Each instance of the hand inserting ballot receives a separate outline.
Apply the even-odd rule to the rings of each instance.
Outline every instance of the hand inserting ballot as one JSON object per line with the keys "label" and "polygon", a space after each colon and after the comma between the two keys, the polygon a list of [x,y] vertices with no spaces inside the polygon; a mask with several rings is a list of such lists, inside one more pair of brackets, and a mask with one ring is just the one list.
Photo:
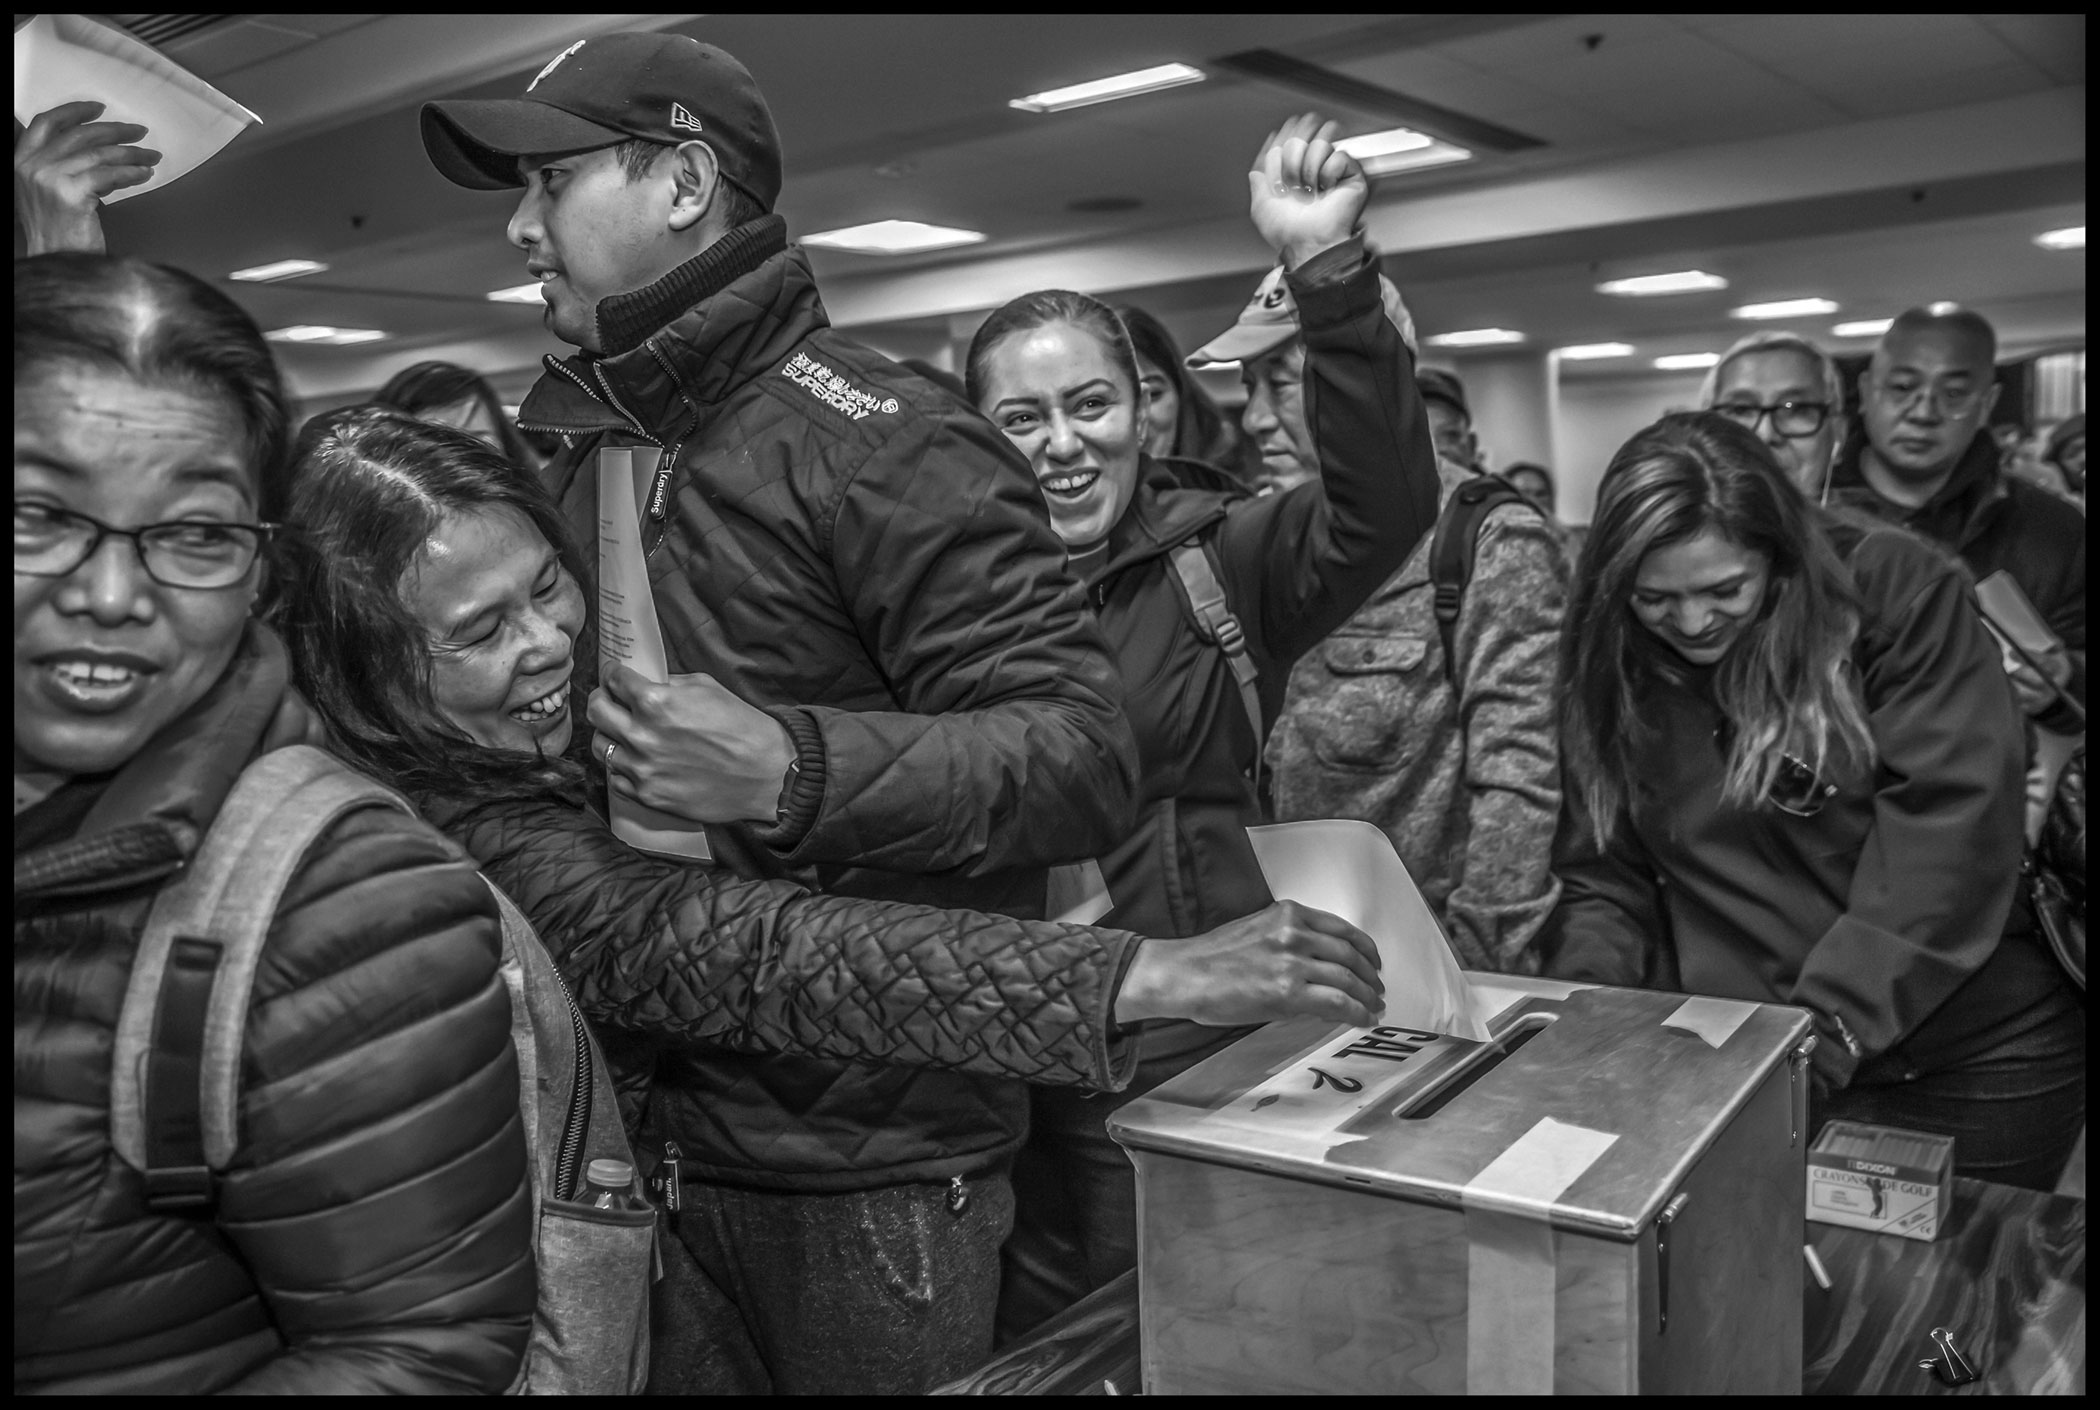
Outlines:
{"label": "hand inserting ballot", "polygon": [[1130,966],[1114,1007],[1117,1021],[1126,1024],[1149,1018],[1181,1018],[1215,1026],[1234,1026],[1305,1016],[1364,1026],[1374,1024],[1383,1010],[1383,989],[1375,943],[1360,930],[1336,916],[1286,900],[1193,938],[1144,940]]}

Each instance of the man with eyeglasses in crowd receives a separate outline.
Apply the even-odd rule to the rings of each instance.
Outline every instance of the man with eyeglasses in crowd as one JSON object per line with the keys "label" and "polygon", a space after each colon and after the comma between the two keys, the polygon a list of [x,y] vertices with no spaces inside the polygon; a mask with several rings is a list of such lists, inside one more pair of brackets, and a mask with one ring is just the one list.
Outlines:
{"label": "man with eyeglasses in crowd", "polygon": [[1995,330],[1979,313],[1938,302],[1903,312],[1884,334],[1860,383],[1860,425],[1845,440],[1832,468],[1828,500],[1897,523],[1959,555],[1978,582],[2003,569],[2017,583],[2061,643],[2033,660],[2007,663],[2022,707],[2037,723],[2064,734],[2082,730],[2085,695],[2086,554],[2084,517],[2069,503],[2001,472],[1999,448],[1986,423],[1997,399]]}

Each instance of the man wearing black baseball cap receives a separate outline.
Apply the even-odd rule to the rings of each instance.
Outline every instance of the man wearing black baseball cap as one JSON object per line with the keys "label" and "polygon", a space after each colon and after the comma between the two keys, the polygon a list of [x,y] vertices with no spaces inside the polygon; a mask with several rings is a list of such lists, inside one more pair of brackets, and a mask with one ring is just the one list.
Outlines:
{"label": "man wearing black baseball cap", "polygon": [[[590,702],[591,748],[617,794],[707,825],[716,861],[748,877],[788,877],[829,893],[1041,916],[1049,866],[1097,856],[1127,832],[1136,761],[1117,678],[1026,466],[1001,434],[941,389],[829,328],[809,266],[771,209],[782,181],[778,134],[751,75],[727,53],[678,34],[610,34],[554,55],[517,99],[429,103],[421,114],[425,149],[444,176],[472,189],[523,189],[507,232],[543,285],[548,328],[579,352],[556,360],[520,408],[520,425],[570,441],[547,475],[579,542],[598,541],[597,451],[612,445],[662,449],[641,526],[672,679],[656,684],[616,666]],[[657,1068],[650,1135],[680,1143],[689,1180],[680,1236],[716,1293],[689,1301],[659,1360],[685,1373],[660,1389],[911,1394],[960,1373],[988,1354],[1001,1244],[1013,1204],[1003,1170],[1026,1130],[1026,1090],[1017,1082],[898,1068],[672,1051]]]}

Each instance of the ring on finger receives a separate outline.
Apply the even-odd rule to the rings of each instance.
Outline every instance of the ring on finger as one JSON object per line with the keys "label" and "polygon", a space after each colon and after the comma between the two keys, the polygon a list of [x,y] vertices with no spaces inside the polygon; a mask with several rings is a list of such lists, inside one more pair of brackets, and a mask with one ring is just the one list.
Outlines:
{"label": "ring on finger", "polygon": [[603,755],[603,762],[609,768],[613,754],[617,747],[617,741],[607,741]]}

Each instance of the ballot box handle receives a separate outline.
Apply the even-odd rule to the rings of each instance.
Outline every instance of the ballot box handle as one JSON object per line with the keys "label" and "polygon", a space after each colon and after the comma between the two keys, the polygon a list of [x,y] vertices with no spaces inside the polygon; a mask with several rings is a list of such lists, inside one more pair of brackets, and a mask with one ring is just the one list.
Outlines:
{"label": "ballot box handle", "polygon": [[1688,1192],[1680,1192],[1671,1199],[1657,1216],[1656,1225],[1657,1288],[1658,1296],[1658,1333],[1666,1332],[1668,1323],[1670,1284],[1669,1244],[1671,1227],[1689,1202]]}
{"label": "ballot box handle", "polygon": [[1788,1055],[1791,1092],[1791,1116],[1790,1149],[1800,1143],[1807,1122],[1808,1088],[1808,1069],[1812,1054],[1818,1042],[1817,1035],[1809,1034]]}

